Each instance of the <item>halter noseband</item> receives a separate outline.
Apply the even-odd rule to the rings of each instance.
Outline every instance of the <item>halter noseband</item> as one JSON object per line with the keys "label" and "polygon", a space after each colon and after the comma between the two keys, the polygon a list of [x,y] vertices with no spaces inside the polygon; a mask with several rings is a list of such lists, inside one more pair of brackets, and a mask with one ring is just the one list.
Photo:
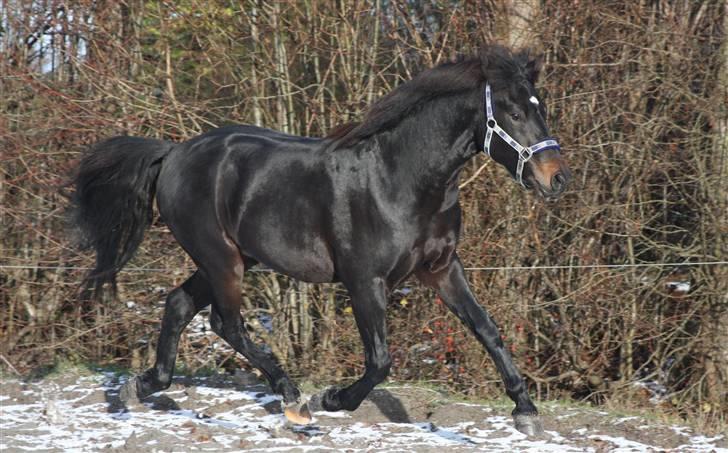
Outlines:
{"label": "halter noseband", "polygon": [[522,173],[525,163],[535,154],[550,149],[560,150],[560,146],[556,140],[552,138],[548,138],[530,146],[526,147],[522,145],[499,126],[494,116],[494,111],[490,85],[486,83],[485,93],[486,127],[486,131],[484,143],[484,152],[490,156],[490,145],[493,132],[497,134],[518,153],[518,162],[516,172],[518,182],[524,187],[526,187],[522,179]]}

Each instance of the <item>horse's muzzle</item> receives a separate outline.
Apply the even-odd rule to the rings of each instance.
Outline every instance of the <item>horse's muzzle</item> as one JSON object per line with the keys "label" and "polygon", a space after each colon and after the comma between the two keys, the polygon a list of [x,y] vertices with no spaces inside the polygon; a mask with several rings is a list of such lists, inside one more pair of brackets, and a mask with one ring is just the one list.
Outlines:
{"label": "horse's muzzle", "polygon": [[538,164],[532,166],[532,175],[529,179],[530,186],[535,188],[545,199],[553,200],[562,195],[566,190],[572,177],[570,170],[560,157]]}

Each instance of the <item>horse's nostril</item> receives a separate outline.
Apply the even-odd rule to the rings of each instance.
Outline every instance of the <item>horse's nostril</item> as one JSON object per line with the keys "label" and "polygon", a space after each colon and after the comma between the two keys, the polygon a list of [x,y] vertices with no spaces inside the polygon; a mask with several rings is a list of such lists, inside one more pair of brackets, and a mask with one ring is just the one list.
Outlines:
{"label": "horse's nostril", "polygon": [[565,176],[560,172],[558,172],[552,176],[551,182],[551,186],[552,190],[556,193],[561,193],[566,187],[567,181]]}

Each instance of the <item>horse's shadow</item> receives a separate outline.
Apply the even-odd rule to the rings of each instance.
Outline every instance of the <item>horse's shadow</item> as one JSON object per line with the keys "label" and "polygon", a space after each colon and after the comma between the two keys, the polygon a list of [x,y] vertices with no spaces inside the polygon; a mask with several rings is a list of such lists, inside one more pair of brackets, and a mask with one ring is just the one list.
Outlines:
{"label": "horse's shadow", "polygon": [[[438,427],[433,423],[428,421],[417,421],[413,419],[400,398],[385,388],[372,390],[365,400],[370,402],[375,405],[381,414],[391,423],[408,424],[413,426],[425,432],[428,432],[448,440],[467,445],[476,445],[475,441],[465,435],[452,431]],[[309,426],[310,427],[297,428],[296,432],[301,433],[310,437],[317,435],[323,434],[319,427]],[[313,405],[312,410],[317,411],[322,409],[316,405],[316,397],[320,397],[319,394],[312,398]]]}
{"label": "horse's shadow", "polygon": [[372,402],[389,421],[395,423],[413,423],[407,410],[399,398],[394,395],[386,389],[378,389],[371,392],[367,399]]}
{"label": "horse's shadow", "polygon": [[371,392],[367,399],[372,402],[389,421],[395,423],[400,423],[411,424],[425,431],[446,439],[460,443],[471,445],[476,444],[473,440],[461,434],[438,427],[430,422],[416,422],[412,420],[407,410],[401,400],[386,389],[378,389]]}
{"label": "horse's shadow", "polygon": [[[408,424],[446,439],[469,445],[476,444],[473,440],[459,433],[436,427],[432,422],[418,422],[413,420],[401,399],[386,389],[375,389],[367,396],[366,400],[374,404],[382,415],[391,423]],[[282,414],[283,410],[280,399],[273,400],[263,397],[272,395],[271,389],[252,375],[245,377],[241,383],[227,377],[210,378],[181,376],[174,378],[173,383],[182,386],[185,390],[197,387],[206,387],[237,390],[256,393],[260,398],[260,406],[269,414]],[[120,389],[127,382],[123,377],[115,376],[105,383],[105,399],[107,403],[107,411],[115,416],[122,416],[134,409],[133,404],[131,408],[120,397]],[[141,402],[149,409],[157,411],[171,412],[183,410],[175,400],[161,392],[145,397]],[[314,437],[326,434],[320,425],[297,425],[289,427],[295,432],[308,437]],[[320,406],[321,392],[311,398],[309,403],[311,409],[314,413],[323,410]]]}
{"label": "horse's shadow", "polygon": [[[151,410],[167,412],[181,411],[183,410],[175,400],[161,391],[130,404],[122,400],[120,393],[122,387],[130,379],[134,379],[134,377],[115,376],[104,383],[105,387],[104,393],[107,406],[107,412],[117,415],[132,411],[134,407],[140,404]],[[202,376],[198,377],[182,376],[173,378],[172,386],[181,387],[186,391],[193,391],[197,387],[205,387],[223,389],[233,389],[253,393],[261,397],[272,393],[269,387],[252,375],[246,376],[243,383],[235,382],[235,379],[225,376]],[[269,414],[279,414],[283,412],[280,400],[272,400],[264,399],[265,403],[259,405]],[[200,418],[204,418],[203,414],[199,414]]]}

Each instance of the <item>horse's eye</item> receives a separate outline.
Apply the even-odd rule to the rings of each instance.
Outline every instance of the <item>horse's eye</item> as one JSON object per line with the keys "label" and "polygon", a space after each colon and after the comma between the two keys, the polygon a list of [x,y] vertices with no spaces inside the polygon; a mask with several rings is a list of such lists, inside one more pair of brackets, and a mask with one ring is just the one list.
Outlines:
{"label": "horse's eye", "polygon": [[512,113],[511,116],[514,121],[518,121],[521,118],[519,113]]}

